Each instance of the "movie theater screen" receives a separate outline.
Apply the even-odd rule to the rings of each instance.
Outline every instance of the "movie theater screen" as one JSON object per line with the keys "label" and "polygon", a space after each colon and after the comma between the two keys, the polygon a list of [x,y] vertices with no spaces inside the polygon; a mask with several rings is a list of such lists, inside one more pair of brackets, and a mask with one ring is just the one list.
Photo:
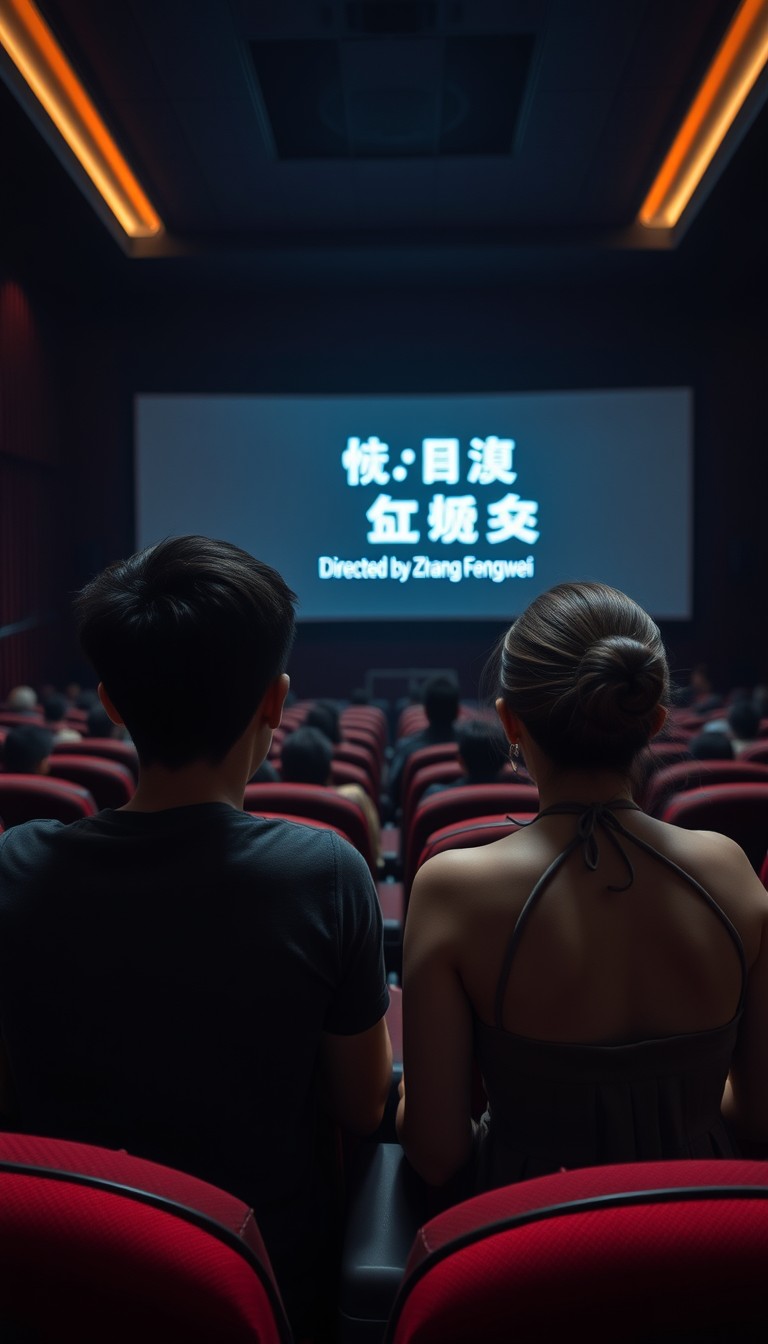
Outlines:
{"label": "movie theater screen", "polygon": [[136,398],[136,494],[138,545],[148,545],[167,535],[197,532],[230,540],[277,567],[300,597],[299,616],[307,620],[507,620],[543,590],[564,579],[597,579],[627,591],[658,618],[683,619],[691,616],[691,491],[692,401],[689,388],[486,395],[294,396],[143,395]]}

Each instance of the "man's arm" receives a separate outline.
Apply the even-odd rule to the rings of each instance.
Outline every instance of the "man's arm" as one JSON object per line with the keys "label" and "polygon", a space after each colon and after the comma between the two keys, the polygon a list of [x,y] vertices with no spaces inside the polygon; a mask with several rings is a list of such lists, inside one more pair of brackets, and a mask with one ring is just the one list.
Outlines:
{"label": "man's arm", "polygon": [[328,1110],[343,1127],[361,1134],[372,1133],[381,1123],[391,1084],[392,1070],[392,1049],[386,1022],[383,1018],[370,1029],[348,1036],[323,1032],[320,1056],[324,1094]]}

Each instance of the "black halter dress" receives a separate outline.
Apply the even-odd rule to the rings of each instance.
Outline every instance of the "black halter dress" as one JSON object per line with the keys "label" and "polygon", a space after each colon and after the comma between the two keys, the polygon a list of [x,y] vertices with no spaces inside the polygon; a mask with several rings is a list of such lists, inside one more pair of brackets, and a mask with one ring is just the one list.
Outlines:
{"label": "black halter dress", "polygon": [[[627,800],[589,806],[565,803],[546,809],[540,816],[570,813],[578,817],[577,834],[536,883],[519,916],[505,952],[495,996],[495,1020],[492,1026],[474,1018],[475,1048],[490,1103],[477,1131],[472,1184],[479,1191],[565,1168],[640,1160],[733,1156],[737,1153],[719,1110],[743,1008],[747,970],[743,946],[737,930],[707,891],[688,873],[624,827],[615,812],[637,807]],[[574,1044],[520,1037],[502,1027],[505,990],[523,931],[545,889],[571,855],[581,846],[588,866],[594,870],[598,862],[598,827],[621,854],[628,869],[628,882],[613,890],[625,890],[634,879],[634,871],[622,839],[653,856],[684,879],[722,923],[733,942],[742,969],[741,988],[736,1014],[728,1023],[711,1030],[619,1044]]]}

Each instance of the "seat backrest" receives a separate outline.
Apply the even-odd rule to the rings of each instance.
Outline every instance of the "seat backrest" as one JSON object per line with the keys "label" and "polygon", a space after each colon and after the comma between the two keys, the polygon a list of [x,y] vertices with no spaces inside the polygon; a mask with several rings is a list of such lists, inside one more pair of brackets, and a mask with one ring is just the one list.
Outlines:
{"label": "seat backrest", "polygon": [[768,740],[763,739],[759,739],[741,751],[738,757],[739,762],[751,762],[768,765]]}
{"label": "seat backrest", "polygon": [[339,786],[347,784],[356,784],[364,791],[376,806],[379,797],[374,793],[370,777],[367,771],[355,764],[343,759],[339,759],[334,755],[331,765],[331,781],[334,786]]}
{"label": "seat backrest", "polygon": [[19,726],[37,725],[38,726],[43,725],[44,719],[42,709],[27,711],[19,711],[0,709],[0,723],[8,727]]}
{"label": "seat backrest", "polygon": [[43,818],[57,820],[67,824],[95,814],[98,809],[95,801],[89,791],[79,785],[62,780],[36,775],[0,773],[0,809],[6,828],[31,820]]}
{"label": "seat backrest", "polygon": [[499,1344],[503,1341],[559,1341],[585,1338],[596,1344],[657,1339],[683,1341],[692,1337],[756,1341],[767,1336],[768,1302],[764,1287],[768,1240],[768,1164],[738,1160],[690,1160],[628,1164],[569,1171],[522,1182],[458,1204],[425,1225],[416,1238],[385,1337],[389,1344]]}
{"label": "seat backrest", "polygon": [[731,761],[707,760],[685,760],[667,765],[655,772],[649,781],[645,799],[645,809],[650,815],[660,817],[672,795],[701,787],[712,785],[743,782],[768,783],[768,766],[739,759]]}
{"label": "seat backrest", "polygon": [[275,784],[250,784],[246,786],[244,809],[257,815],[267,812],[326,821],[342,832],[362,855],[375,877],[377,872],[364,812],[357,804],[323,785]]}
{"label": "seat backrest", "polygon": [[404,838],[404,866],[403,877],[405,898],[407,902],[420,856],[430,836],[443,827],[481,816],[485,817],[495,814],[500,820],[509,814],[514,817],[538,812],[538,789],[532,784],[497,784],[460,786],[437,794],[424,801],[416,810],[408,833]]}
{"label": "seat backrest", "polygon": [[0,1338],[56,1341],[77,1340],[79,1344],[125,1344],[215,1340],[220,1344],[289,1344],[291,1335],[267,1255],[251,1211],[237,1198],[195,1178],[125,1153],[62,1140],[3,1133],[0,1137]]}
{"label": "seat backrest", "polygon": [[377,805],[380,791],[381,765],[380,759],[372,746],[366,747],[362,743],[344,740],[334,746],[333,755],[334,764],[339,761],[352,764],[365,773],[368,779],[368,790]]}
{"label": "seat backrest", "polygon": [[91,757],[82,754],[56,753],[51,756],[49,766],[49,777],[67,780],[89,790],[99,808],[120,808],[132,798],[135,791],[134,776],[127,767],[105,758]]}
{"label": "seat backrest", "polygon": [[442,827],[430,835],[418,859],[417,870],[430,858],[449,850],[479,847],[493,842],[513,833],[535,817],[535,813],[516,813],[517,820],[507,817],[500,819],[497,815],[473,817],[466,821]]}
{"label": "seat backrest", "polygon": [[375,705],[350,705],[341,711],[340,718],[342,736],[347,736],[347,730],[361,728],[374,733],[382,752],[387,745],[388,729],[387,717],[382,709]]}
{"label": "seat backrest", "polygon": [[138,777],[138,756],[132,743],[119,741],[111,738],[95,738],[84,738],[79,742],[67,742],[53,748],[53,755],[61,753],[93,756],[114,761],[130,770],[136,781]]}
{"label": "seat backrest", "polygon": [[414,778],[421,770],[433,765],[450,761],[458,761],[458,744],[454,739],[446,742],[435,743],[419,749],[415,751],[405,760],[402,771],[400,794],[403,805],[403,818],[405,821],[405,812],[410,787]]}
{"label": "seat backrest", "polygon": [[728,836],[743,848],[756,872],[760,872],[766,851],[766,839],[768,835],[768,782],[762,783],[729,783],[704,787],[673,795],[662,814],[663,821],[690,829],[716,831]]}

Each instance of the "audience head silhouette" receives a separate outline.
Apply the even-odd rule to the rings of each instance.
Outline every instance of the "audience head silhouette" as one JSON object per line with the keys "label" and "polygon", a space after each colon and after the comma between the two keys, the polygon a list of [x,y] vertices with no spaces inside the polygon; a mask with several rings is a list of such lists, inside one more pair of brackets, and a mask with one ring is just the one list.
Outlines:
{"label": "audience head silhouette", "polygon": [[425,682],[422,695],[424,708],[429,724],[434,727],[447,728],[456,720],[459,710],[459,687],[453,678],[443,675],[436,675]]}
{"label": "audience head silhouette", "polygon": [[730,728],[735,738],[741,741],[751,741],[758,738],[760,727],[760,714],[750,701],[740,700],[732,705],[727,717]]}
{"label": "audience head silhouette", "polygon": [[649,616],[628,596],[603,584],[561,583],[535,599],[511,627],[502,641],[498,663],[500,696],[507,708],[520,719],[534,741],[559,768],[584,768],[626,771],[660,726],[669,690],[668,666],[660,632]]}
{"label": "audience head silhouette", "polygon": [[342,741],[338,707],[329,701],[321,700],[314,703],[307,712],[304,722],[304,726],[319,729],[334,745]]}
{"label": "audience head silhouette", "polygon": [[35,710],[37,706],[37,694],[31,686],[21,685],[11,689],[6,700],[6,709],[18,712]]}
{"label": "audience head silhouette", "polygon": [[48,774],[48,766],[53,740],[51,731],[41,726],[33,725],[21,725],[9,731],[3,744],[3,761],[6,772],[16,774]]}
{"label": "audience head silhouette", "polygon": [[246,729],[271,683],[284,671],[294,634],[294,595],[274,569],[231,544],[199,536],[181,536],[165,540],[107,568],[84,588],[74,603],[80,640],[110,699],[129,730],[143,766],[158,764],[175,770],[198,760],[219,764]]}
{"label": "audience head silhouette", "polygon": [[482,719],[469,719],[462,722],[457,729],[458,752],[470,782],[483,782],[495,780],[505,764],[507,757],[505,741],[497,725]]}
{"label": "audience head silhouette", "polygon": [[734,760],[733,744],[730,738],[726,733],[717,731],[704,731],[694,736],[688,743],[688,750],[691,757],[698,760]]}
{"label": "audience head silhouette", "polygon": [[281,755],[282,782],[291,783],[327,785],[330,778],[333,746],[329,738],[318,728],[305,726],[297,729],[286,738],[283,744]]}

